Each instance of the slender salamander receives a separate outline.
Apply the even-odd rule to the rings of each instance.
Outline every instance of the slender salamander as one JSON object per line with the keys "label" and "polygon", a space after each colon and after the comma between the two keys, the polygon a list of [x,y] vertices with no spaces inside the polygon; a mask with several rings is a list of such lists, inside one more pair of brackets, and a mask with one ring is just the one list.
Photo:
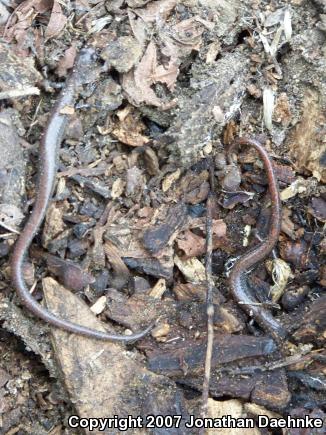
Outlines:
{"label": "slender salamander", "polygon": [[74,333],[101,340],[128,342],[133,342],[143,337],[151,330],[153,325],[138,333],[127,336],[111,334],[95,330],[61,319],[39,304],[30,293],[23,276],[23,264],[29,248],[44,219],[53,191],[57,169],[57,157],[59,148],[63,139],[65,128],[68,122],[68,116],[62,113],[63,109],[74,104],[77,85],[82,83],[84,70],[89,67],[95,50],[88,48],[84,48],[79,53],[72,71],[53,109],[41,140],[39,160],[39,170],[35,201],[32,212],[27,221],[15,244],[11,261],[12,281],[17,293],[22,301],[23,305],[36,316],[53,326]]}
{"label": "slender salamander", "polygon": [[270,254],[277,242],[279,237],[281,226],[281,205],[276,177],[274,173],[272,162],[267,152],[261,143],[257,140],[243,137],[236,140],[228,147],[227,151],[230,161],[232,162],[231,154],[237,146],[244,145],[248,145],[254,147],[258,152],[263,161],[267,175],[271,202],[271,212],[269,232],[265,241],[250,250],[237,260],[232,269],[229,278],[229,283],[231,292],[235,300],[239,303],[241,303],[241,307],[248,315],[252,315],[256,322],[272,336],[278,342],[286,336],[286,329],[273,317],[269,311],[257,304],[257,300],[252,296],[248,288],[246,274],[252,267],[261,261]]}

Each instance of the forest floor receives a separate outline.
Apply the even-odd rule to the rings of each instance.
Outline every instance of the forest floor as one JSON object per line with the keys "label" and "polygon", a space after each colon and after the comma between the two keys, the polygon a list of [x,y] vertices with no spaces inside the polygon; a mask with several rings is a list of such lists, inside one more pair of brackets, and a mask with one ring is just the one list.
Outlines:
{"label": "forest floor", "polygon": [[[326,189],[326,5],[324,0],[248,0],[78,0],[71,2],[52,0],[0,0],[0,264],[0,434],[69,435],[89,432],[68,426],[69,415],[93,418],[139,416],[160,415],[182,415],[182,424],[159,428],[128,429],[127,433],[179,434],[199,432],[184,425],[191,415],[200,416],[207,334],[205,255],[207,250],[207,205],[211,200],[212,272],[214,315],[214,337],[208,406],[209,417],[308,416],[325,419],[326,395],[326,276],[325,255]],[[156,321],[154,329],[143,339],[128,345],[90,339],[52,328],[30,314],[15,294],[10,275],[10,254],[36,197],[40,140],[52,109],[80,50],[85,46],[95,49],[91,62],[83,67],[83,85],[78,88],[76,105],[64,108],[69,121],[59,153],[55,191],[42,228],[34,239],[24,266],[25,279],[36,300],[59,316],[91,328],[127,336]],[[263,242],[269,236],[271,201],[262,158],[249,145],[235,148],[236,162],[229,162],[225,148],[240,136],[261,141],[272,160],[282,203],[281,231],[274,252],[246,273],[249,292],[259,310],[267,310],[286,331],[286,338],[272,336],[230,292],[229,274],[236,259]],[[239,429],[236,433],[305,435],[307,429]],[[121,433],[116,429],[106,429],[107,434]],[[218,434],[233,434],[228,428]]]}

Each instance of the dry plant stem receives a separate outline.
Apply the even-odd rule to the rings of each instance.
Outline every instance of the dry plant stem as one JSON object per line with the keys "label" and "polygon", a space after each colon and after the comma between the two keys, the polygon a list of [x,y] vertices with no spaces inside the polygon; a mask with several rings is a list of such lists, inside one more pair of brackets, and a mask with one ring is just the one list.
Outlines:
{"label": "dry plant stem", "polygon": [[277,180],[273,168],[272,162],[266,150],[261,143],[257,140],[249,138],[239,138],[229,146],[227,150],[230,161],[232,162],[231,156],[234,149],[240,145],[249,145],[256,149],[263,161],[268,180],[270,197],[271,197],[271,213],[269,231],[266,240],[250,250],[237,260],[231,271],[229,279],[230,290],[234,298],[248,315],[252,316],[256,322],[274,338],[276,342],[281,343],[287,333],[283,326],[271,315],[271,313],[260,305],[257,305],[257,301],[253,296],[250,291],[247,284],[246,273],[254,266],[265,259],[271,253],[277,242],[279,237],[281,225],[281,203],[279,195]]}
{"label": "dry plant stem", "polygon": [[[207,202],[206,223],[206,262],[205,269],[206,273],[207,291],[206,303],[207,305],[207,345],[205,363],[203,388],[202,389],[202,405],[201,416],[203,419],[207,417],[209,389],[210,385],[211,368],[214,336],[214,330],[213,326],[214,316],[213,293],[212,266],[213,237],[212,230],[212,218],[213,186],[213,166],[212,164],[210,169],[211,177],[211,187]],[[203,427],[200,432],[201,435],[205,434],[205,430]]]}
{"label": "dry plant stem", "polygon": [[313,351],[309,350],[303,351],[285,358],[263,365],[257,366],[244,367],[237,369],[223,369],[219,371],[222,373],[227,373],[233,376],[240,375],[249,375],[258,372],[272,371],[281,368],[286,367],[300,363],[304,362],[308,362],[313,360],[315,355],[324,350],[322,349]]}
{"label": "dry plant stem", "polygon": [[68,116],[62,113],[63,109],[74,104],[77,85],[80,84],[84,67],[91,68],[93,49],[83,49],[78,56],[71,74],[67,80],[66,85],[61,92],[56,104],[53,109],[41,141],[38,185],[36,191],[36,197],[33,209],[14,247],[11,262],[12,281],[17,293],[25,307],[36,316],[53,326],[71,332],[100,340],[131,342],[135,341],[143,337],[152,329],[153,325],[140,332],[129,336],[117,335],[91,329],[60,318],[39,304],[34,298],[26,285],[23,274],[23,265],[32,241],[39,229],[44,219],[52,195],[57,169],[57,156],[68,120]]}

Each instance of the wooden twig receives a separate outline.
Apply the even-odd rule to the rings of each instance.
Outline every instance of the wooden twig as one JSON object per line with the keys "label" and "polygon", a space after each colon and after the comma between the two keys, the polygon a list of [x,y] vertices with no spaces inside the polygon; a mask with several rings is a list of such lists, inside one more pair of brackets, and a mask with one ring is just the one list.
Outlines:
{"label": "wooden twig", "polygon": [[[213,293],[212,266],[213,237],[212,230],[213,199],[214,185],[214,178],[213,166],[211,163],[210,170],[210,190],[207,201],[206,220],[206,263],[205,265],[207,288],[206,304],[207,308],[207,344],[204,377],[202,392],[202,405],[201,416],[203,419],[207,416],[208,406],[208,401],[210,381],[213,346],[214,334],[213,324],[214,316]],[[205,429],[201,429],[200,435],[205,434]]]}

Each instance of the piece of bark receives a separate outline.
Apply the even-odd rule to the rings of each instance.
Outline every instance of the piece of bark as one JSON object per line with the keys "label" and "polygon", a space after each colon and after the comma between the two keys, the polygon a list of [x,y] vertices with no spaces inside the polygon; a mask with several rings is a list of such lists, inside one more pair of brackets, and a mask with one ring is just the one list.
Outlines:
{"label": "piece of bark", "polygon": [[113,243],[109,241],[105,241],[104,246],[104,251],[107,258],[110,263],[112,268],[114,271],[114,275],[113,279],[111,283],[111,287],[118,289],[120,289],[124,287],[130,278],[130,274],[129,270],[123,261],[119,250]]}
{"label": "piece of bark", "polygon": [[[127,353],[122,345],[107,341],[100,341],[66,332],[52,327],[51,332],[55,354],[67,389],[78,414],[81,418],[98,417],[118,415],[122,417],[152,414],[173,414],[176,406],[181,408],[179,414],[185,414],[183,401],[174,383],[163,377],[149,372],[135,356]],[[112,327],[106,328],[91,312],[85,303],[57,283],[51,278],[46,278],[43,282],[45,296],[48,308],[60,317],[85,326],[102,331],[108,330],[112,331]],[[175,433],[170,430],[165,433]]]}
{"label": "piece of bark", "polygon": [[49,269],[59,280],[65,287],[76,292],[80,291],[90,284],[95,282],[94,277],[90,274],[86,272],[77,264],[75,264],[71,261],[62,259],[53,255],[47,253],[41,250],[40,253],[46,260]]}
{"label": "piece of bark", "polygon": [[19,136],[18,124],[19,124],[18,112],[12,109],[2,109],[0,116],[0,123],[1,127],[0,132],[0,196],[2,204],[6,204],[20,208],[25,194],[25,179],[26,163],[24,158],[24,154],[22,146],[22,141]]}
{"label": "piece of bark", "polygon": [[[246,376],[229,376],[225,375],[218,377],[213,372],[210,392],[213,397],[218,397],[229,396],[245,400],[249,400],[273,410],[280,410],[287,406],[291,398],[287,383],[285,371],[282,369],[266,373],[256,373]],[[200,388],[200,379],[184,382],[190,386]]]}
{"label": "piece of bark", "polygon": [[[189,283],[177,283],[173,288],[173,292],[175,293],[176,297],[179,301],[198,301],[205,302],[206,298],[206,292],[207,290],[205,285]],[[218,289],[214,287],[213,292],[213,300],[214,304],[219,304],[224,302],[225,298]]]}
{"label": "piece of bark", "polygon": [[[239,50],[232,51],[211,65],[205,65],[197,79],[196,87],[198,91],[186,97],[179,104],[180,108],[173,124],[158,140],[163,152],[167,151],[169,160],[184,166],[189,166],[196,161],[205,156],[205,147],[211,147],[213,126],[216,137],[221,134],[225,125],[237,112],[245,95],[247,82],[246,78],[249,62],[248,56]],[[218,105],[223,113],[221,122],[217,124],[212,111]],[[211,78],[207,82],[207,77]]]}
{"label": "piece of bark", "polygon": [[309,311],[303,316],[302,322],[300,326],[294,334],[295,339],[301,342],[310,342],[311,340],[318,343],[322,345],[325,344],[326,338],[326,318],[325,314],[326,310],[326,296],[322,296],[311,303]]}
{"label": "piece of bark", "polygon": [[52,377],[57,377],[57,368],[54,362],[50,344],[46,336],[47,328],[46,324],[38,321],[34,318],[29,316],[21,309],[14,304],[7,298],[0,296],[0,319],[2,327],[3,328],[20,338],[25,345],[27,350],[31,350],[35,354],[39,356]]}
{"label": "piece of bark", "polygon": [[187,219],[187,208],[185,204],[182,203],[177,205],[170,208],[167,213],[163,223],[161,223],[152,228],[147,229],[144,233],[143,238],[143,243],[146,249],[153,254],[156,254],[164,248],[170,241],[176,237],[178,232],[182,227],[185,223]]}
{"label": "piece of bark", "polygon": [[124,262],[129,268],[137,271],[144,274],[153,276],[157,278],[164,278],[169,281],[173,275],[173,265],[174,265],[172,257],[169,254],[174,251],[169,248],[165,254],[158,258],[151,257],[147,258],[127,257],[123,257]]}
{"label": "piece of bark", "polygon": [[[291,131],[286,142],[289,149],[289,157],[296,160],[296,167],[303,171],[307,170],[313,174],[318,180],[326,181],[326,170],[323,162],[325,154],[325,144],[323,140],[325,133],[325,128],[326,120],[324,112],[322,109],[323,101],[325,101],[325,96],[310,88],[306,88],[301,91],[304,95],[302,103],[302,115],[299,123]],[[307,70],[304,74],[308,74]]]}
{"label": "piece of bark", "polygon": [[[181,336],[188,339],[194,336],[194,328],[198,331],[205,331],[207,319],[206,312],[206,304],[196,301],[194,302],[174,301],[170,299],[163,300],[155,298],[145,294],[135,294],[129,298],[125,295],[119,292],[114,289],[110,289],[107,293],[108,302],[107,304],[108,308],[105,312],[107,318],[123,325],[127,328],[135,330],[140,329],[149,323],[154,321],[159,318],[162,322],[165,321],[169,323],[171,327],[171,336]],[[225,305],[215,305],[214,326],[223,332],[237,332],[243,330],[245,326],[244,322],[238,318],[236,311]]]}
{"label": "piece of bark", "polygon": [[[187,373],[195,372],[203,368],[206,348],[206,342],[199,343],[187,341],[171,351],[161,352],[156,351],[148,354],[149,367],[152,371],[178,377],[184,373],[184,367],[187,367]],[[273,341],[268,338],[260,338],[244,335],[216,334],[214,341],[214,350],[212,360],[212,367],[216,367],[217,364],[223,364],[246,358],[268,355],[275,351],[276,347]]]}

